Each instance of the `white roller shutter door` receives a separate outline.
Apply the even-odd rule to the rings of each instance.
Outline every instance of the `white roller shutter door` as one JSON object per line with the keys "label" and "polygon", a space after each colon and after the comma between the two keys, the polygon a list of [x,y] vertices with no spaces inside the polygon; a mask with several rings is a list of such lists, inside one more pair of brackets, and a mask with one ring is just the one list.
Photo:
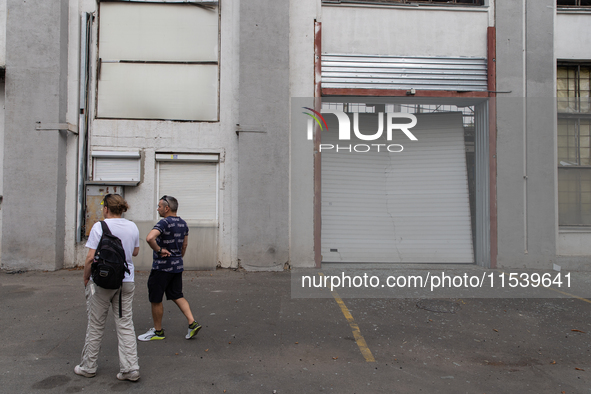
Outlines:
{"label": "white roller shutter door", "polygon": [[402,135],[394,141],[337,141],[336,120],[328,124],[330,132],[322,133],[322,143],[345,145],[360,143],[398,143],[404,146],[403,152],[393,153],[371,151],[367,153],[349,153],[342,150],[338,153],[334,150],[322,151],[322,254],[324,262],[387,263],[474,263],[462,117],[461,113],[417,114],[418,124],[411,130],[419,141],[411,141]]}
{"label": "white roller shutter door", "polygon": [[217,214],[217,163],[183,162],[172,162],[160,161],[159,170],[158,199],[164,195],[170,195],[176,198],[179,203],[178,215],[190,225],[205,226],[217,226],[218,221]]}
{"label": "white roller shutter door", "polygon": [[139,183],[141,179],[140,158],[140,153],[136,151],[132,152],[114,151],[93,151],[91,155],[93,159],[93,176],[92,180],[98,182],[134,182]]}

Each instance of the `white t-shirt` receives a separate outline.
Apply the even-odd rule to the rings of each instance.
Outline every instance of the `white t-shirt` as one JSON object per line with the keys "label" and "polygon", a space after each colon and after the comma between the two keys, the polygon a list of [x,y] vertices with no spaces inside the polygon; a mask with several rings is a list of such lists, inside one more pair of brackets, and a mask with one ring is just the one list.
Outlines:
{"label": "white t-shirt", "polygon": [[[139,247],[139,231],[135,223],[123,218],[104,219],[112,234],[120,239],[125,252],[126,258],[130,272],[129,274],[125,273],[124,282],[134,282],[134,267],[132,259],[133,251],[135,247]],[[100,222],[96,222],[92,228],[87,242],[85,246],[91,249],[96,249],[100,241],[103,232],[102,227]]]}

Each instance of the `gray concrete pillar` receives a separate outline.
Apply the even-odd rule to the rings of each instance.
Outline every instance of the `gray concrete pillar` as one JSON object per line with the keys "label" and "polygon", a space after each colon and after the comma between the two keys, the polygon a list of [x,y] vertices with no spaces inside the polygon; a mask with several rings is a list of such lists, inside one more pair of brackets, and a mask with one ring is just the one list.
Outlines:
{"label": "gray concrete pillar", "polygon": [[500,0],[496,2],[497,44],[497,90],[501,92],[497,96],[497,152],[498,260],[498,267],[512,267],[551,268],[556,256],[556,167],[555,152],[556,124],[555,93],[554,26],[555,0]]}
{"label": "gray concrete pillar", "polygon": [[2,266],[7,268],[53,270],[61,268],[63,264],[65,223],[66,149],[66,132],[54,130],[36,130],[37,124],[48,125],[66,122],[67,82],[68,0],[7,0],[6,45],[6,108],[5,115],[3,199],[2,242]]}
{"label": "gray concrete pillar", "polygon": [[263,270],[277,270],[283,268],[289,257],[289,68],[289,0],[250,0],[240,2],[240,60],[239,113],[240,129],[238,147],[239,162],[238,181],[238,258],[242,267]]}

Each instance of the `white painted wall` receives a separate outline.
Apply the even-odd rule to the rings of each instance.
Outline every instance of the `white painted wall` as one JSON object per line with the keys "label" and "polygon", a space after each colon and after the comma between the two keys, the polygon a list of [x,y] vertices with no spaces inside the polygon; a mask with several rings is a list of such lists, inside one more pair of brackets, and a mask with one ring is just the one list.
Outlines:
{"label": "white painted wall", "polygon": [[0,0],[0,66],[4,66],[6,63],[6,5],[6,0]]}
{"label": "white painted wall", "polygon": [[591,229],[581,230],[576,229],[570,230],[563,229],[559,233],[559,237],[558,254],[562,256],[591,256]]}
{"label": "white painted wall", "polygon": [[[188,122],[94,119],[96,90],[97,20],[93,23],[93,47],[91,63],[91,99],[90,150],[136,150],[145,152],[143,181],[138,187],[125,187],[125,197],[132,209],[124,216],[141,226],[147,223],[155,223],[157,216],[155,209],[157,201],[155,151],[198,153],[220,153],[219,206],[218,260],[224,268],[236,265],[236,204],[234,197],[236,183],[234,175],[237,169],[237,137],[235,132],[238,108],[237,98],[238,80],[238,3],[228,1],[223,4],[221,16],[220,75],[220,121],[211,123],[205,122]],[[68,122],[78,124],[78,69],[80,12],[96,12],[97,6],[95,0],[71,0],[70,11],[70,52],[68,98]],[[67,244],[72,246],[69,250],[67,265],[81,265],[86,252],[83,243],[76,245],[75,239],[76,219],[77,140],[68,145],[68,191],[67,204],[70,215],[66,218]],[[146,245],[141,239],[141,247]]]}
{"label": "white painted wall", "polygon": [[591,28],[591,13],[558,12],[556,16],[555,23],[554,46],[556,59],[565,60],[591,60]]}
{"label": "white painted wall", "polygon": [[329,53],[410,56],[450,56],[487,57],[487,31],[491,7],[420,7],[348,6],[342,5],[327,5],[322,7],[322,21],[323,25],[322,52]]}

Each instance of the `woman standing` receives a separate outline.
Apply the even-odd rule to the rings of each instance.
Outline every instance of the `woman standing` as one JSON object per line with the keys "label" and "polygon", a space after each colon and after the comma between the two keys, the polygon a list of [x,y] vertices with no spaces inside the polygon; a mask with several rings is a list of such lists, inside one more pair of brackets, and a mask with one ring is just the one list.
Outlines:
{"label": "woman standing", "polygon": [[[132,256],[137,256],[139,252],[139,230],[134,223],[121,217],[129,207],[127,203],[120,195],[112,194],[107,194],[102,201],[104,220],[112,234],[120,239],[125,252],[126,261],[130,272],[125,274],[121,289],[105,289],[96,285],[90,280],[92,263],[103,232],[101,223],[97,222],[92,228],[86,245],[89,249],[85,262],[83,277],[87,304],[88,322],[85,343],[82,353],[82,362],[74,368],[74,372],[79,375],[90,378],[96,376],[98,354],[103,336],[109,308],[113,309],[118,340],[118,347],[120,370],[116,379],[123,380],[137,381],[140,377],[138,361],[136,340],[132,317],[132,304],[134,292],[134,269]],[[120,292],[121,296],[121,318],[119,311],[119,304]]]}

